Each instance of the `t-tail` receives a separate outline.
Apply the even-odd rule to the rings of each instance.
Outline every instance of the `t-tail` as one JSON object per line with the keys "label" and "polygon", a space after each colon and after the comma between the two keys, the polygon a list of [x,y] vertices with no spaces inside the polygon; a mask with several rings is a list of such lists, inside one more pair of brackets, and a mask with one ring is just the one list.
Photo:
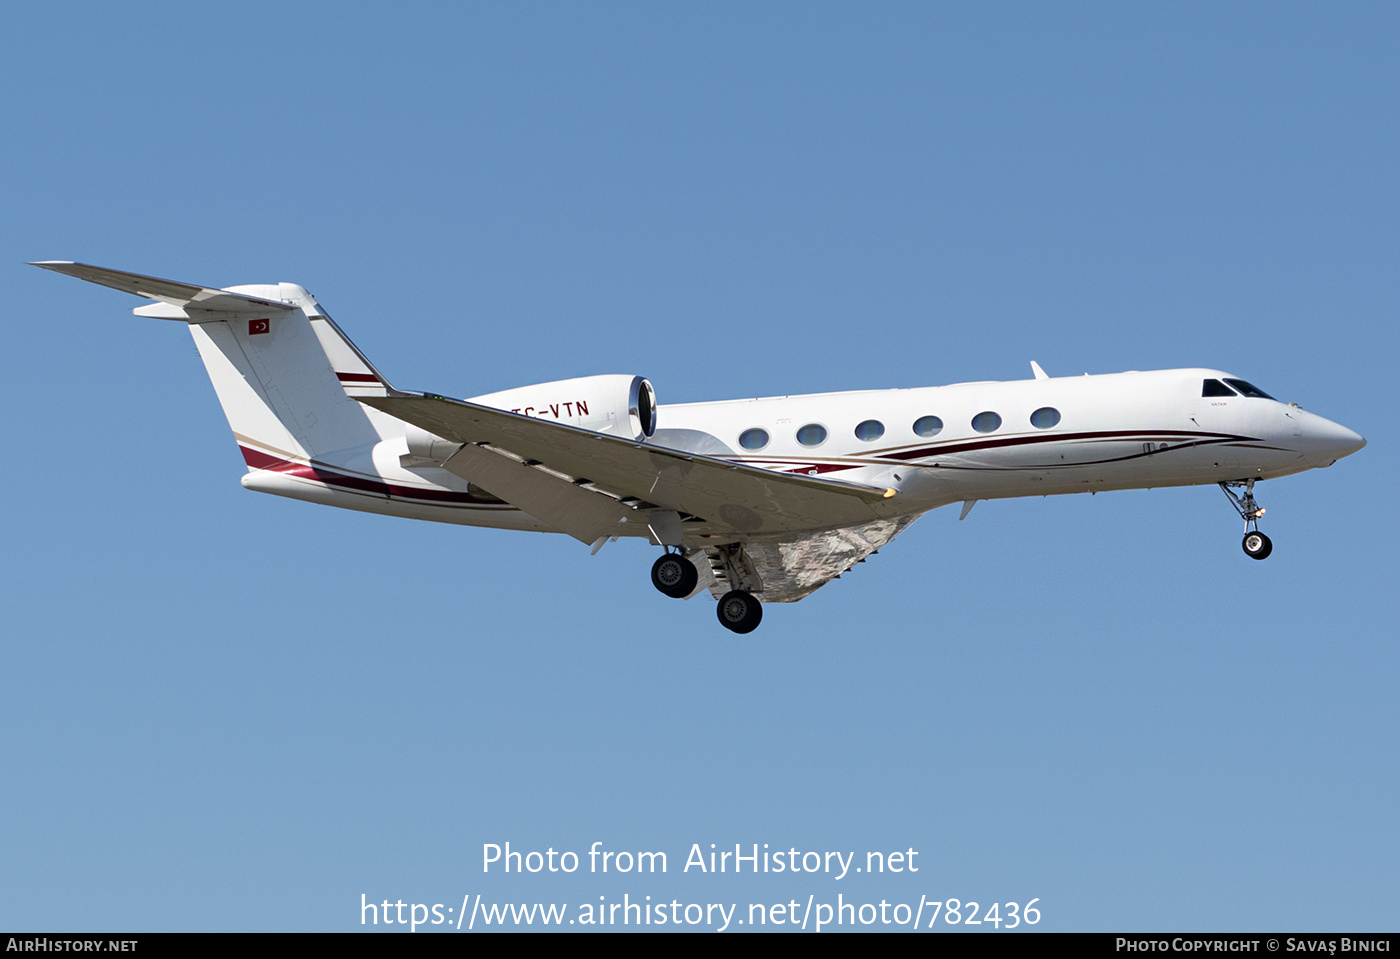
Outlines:
{"label": "t-tail", "polygon": [[290,283],[237,286],[215,289],[66,261],[41,261],[33,265],[157,301],[132,311],[138,316],[186,322],[250,471],[311,467],[312,463],[360,461],[382,440],[403,437],[408,424],[363,406],[355,397],[387,396],[392,388],[303,287]]}

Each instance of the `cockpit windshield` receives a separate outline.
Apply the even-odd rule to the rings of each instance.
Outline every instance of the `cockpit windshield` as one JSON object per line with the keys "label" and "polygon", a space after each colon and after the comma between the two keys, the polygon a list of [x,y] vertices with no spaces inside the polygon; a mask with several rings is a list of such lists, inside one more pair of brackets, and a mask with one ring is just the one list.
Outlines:
{"label": "cockpit windshield", "polygon": [[1226,379],[1224,382],[1228,384],[1246,397],[1259,398],[1274,400],[1273,397],[1251,384],[1245,381],[1237,379]]}
{"label": "cockpit windshield", "polygon": [[1207,379],[1203,381],[1202,397],[1232,397],[1238,395],[1218,379]]}

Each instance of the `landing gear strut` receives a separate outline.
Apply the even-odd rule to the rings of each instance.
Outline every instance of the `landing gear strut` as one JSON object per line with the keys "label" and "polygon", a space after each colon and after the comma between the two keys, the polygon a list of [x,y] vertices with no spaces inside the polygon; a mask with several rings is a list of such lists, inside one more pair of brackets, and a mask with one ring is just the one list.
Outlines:
{"label": "landing gear strut", "polygon": [[652,583],[662,593],[673,598],[684,598],[694,591],[698,583],[698,572],[692,563],[682,554],[667,552],[656,561],[651,570]]}
{"label": "landing gear strut", "polygon": [[[713,575],[711,589],[730,587],[717,603],[717,617],[724,627],[736,633],[745,634],[757,628],[763,617],[762,605],[753,593],[762,591],[761,582],[739,544],[729,544],[706,551],[692,550],[689,554],[699,559],[708,554]],[[683,548],[669,549],[655,561],[651,571],[652,582],[658,591],[669,597],[683,599],[696,592],[699,582],[699,571]]]}
{"label": "landing gear strut", "polygon": [[1237,511],[1246,524],[1246,531],[1242,541],[1242,547],[1247,556],[1257,560],[1262,560],[1268,557],[1272,550],[1272,544],[1269,538],[1257,529],[1257,521],[1266,511],[1258,505],[1253,496],[1254,478],[1245,481],[1223,482],[1218,484],[1227,495]]}
{"label": "landing gear strut", "polygon": [[762,581],[741,544],[728,544],[707,551],[716,581],[729,587],[717,603],[717,616],[721,625],[735,633],[746,634],[757,628],[763,617],[762,605],[754,594],[763,591]]}

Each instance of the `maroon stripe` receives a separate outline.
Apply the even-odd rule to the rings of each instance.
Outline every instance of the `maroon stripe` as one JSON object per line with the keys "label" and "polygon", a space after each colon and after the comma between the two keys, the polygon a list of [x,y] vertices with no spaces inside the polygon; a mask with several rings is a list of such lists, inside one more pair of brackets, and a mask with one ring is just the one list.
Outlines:
{"label": "maroon stripe", "polygon": [[251,448],[239,445],[247,466],[258,469],[280,470],[284,467],[296,465],[285,459],[280,459]]}
{"label": "maroon stripe", "polygon": [[491,497],[481,497],[449,490],[425,489],[386,483],[380,480],[346,474],[315,463],[303,464],[275,457],[240,445],[246,464],[253,468],[268,470],[319,482],[327,485],[369,493],[387,498],[410,499],[449,504],[496,504],[505,505],[504,501]]}
{"label": "maroon stripe", "polygon": [[382,382],[378,377],[372,374],[362,373],[353,373],[337,372],[337,376],[342,383],[375,383],[377,384]]}
{"label": "maroon stripe", "polygon": [[510,505],[504,501],[490,496],[479,496],[447,490],[437,490],[403,486],[395,484],[387,484],[389,495],[396,499],[416,499],[439,503]]}
{"label": "maroon stripe", "polygon": [[[1221,443],[1214,438],[1182,443],[1165,449],[1156,449],[1149,451],[1139,451],[1121,456],[1070,463],[1046,463],[1008,467],[981,465],[962,466],[948,463],[936,463],[932,465],[941,469],[975,472],[1040,472],[1078,469],[1093,466],[1098,466],[1152,456],[1162,456],[1183,450]],[[1220,444],[1248,449],[1283,449],[1269,446],[1239,444]]]}
{"label": "maroon stripe", "polygon": [[856,464],[830,463],[812,464],[786,468],[782,472],[800,475],[824,474],[829,472],[845,470],[855,468]]}
{"label": "maroon stripe", "polygon": [[1165,436],[1219,442],[1229,440],[1259,441],[1254,438],[1231,434],[1221,434],[1191,431],[1169,430],[1146,431],[1142,430],[1120,430],[1011,437],[924,447],[880,454],[883,458],[901,460],[917,459],[929,456],[977,451],[1003,447],[1098,439],[1125,439],[1133,437],[1152,437]]}

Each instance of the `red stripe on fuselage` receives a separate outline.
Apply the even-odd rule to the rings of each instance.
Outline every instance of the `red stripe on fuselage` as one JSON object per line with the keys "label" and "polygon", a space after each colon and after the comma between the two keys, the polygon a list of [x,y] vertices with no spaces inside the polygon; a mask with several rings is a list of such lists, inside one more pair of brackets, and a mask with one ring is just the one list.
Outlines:
{"label": "red stripe on fuselage", "polygon": [[881,458],[899,460],[917,459],[937,455],[970,452],[1003,447],[1061,442],[1078,442],[1092,440],[1124,440],[1135,437],[1168,437],[1213,442],[1236,441],[1258,442],[1258,439],[1239,435],[1177,430],[1120,430],[1009,437],[922,447],[878,454]]}
{"label": "red stripe on fuselage", "polygon": [[387,483],[382,480],[343,473],[315,463],[300,463],[280,458],[240,445],[246,464],[252,468],[272,471],[333,486],[390,498],[423,500],[436,503],[481,505],[482,504],[507,505],[501,500],[448,490],[419,488]]}

